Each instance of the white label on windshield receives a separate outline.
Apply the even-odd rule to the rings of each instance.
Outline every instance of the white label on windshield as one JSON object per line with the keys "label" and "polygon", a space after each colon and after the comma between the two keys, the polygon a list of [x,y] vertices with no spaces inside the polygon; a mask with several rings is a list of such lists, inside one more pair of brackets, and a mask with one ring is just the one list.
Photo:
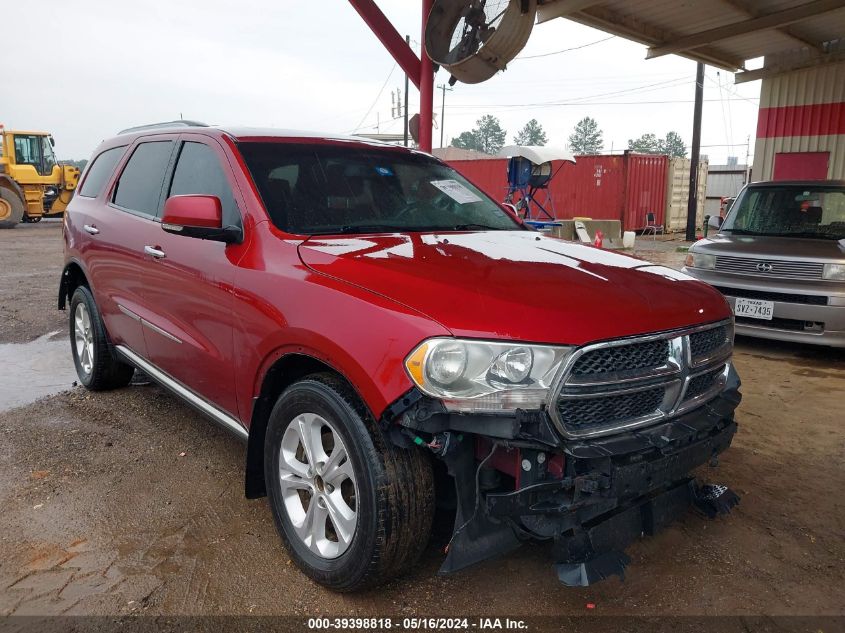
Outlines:
{"label": "white label on windshield", "polygon": [[470,190],[460,183],[453,179],[432,181],[431,184],[460,204],[476,202],[480,202],[481,198],[479,197]]}

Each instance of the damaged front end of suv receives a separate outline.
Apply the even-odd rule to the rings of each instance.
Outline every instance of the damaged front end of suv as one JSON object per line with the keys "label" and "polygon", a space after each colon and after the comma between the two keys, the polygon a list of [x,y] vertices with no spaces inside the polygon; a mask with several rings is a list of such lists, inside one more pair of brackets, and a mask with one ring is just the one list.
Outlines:
{"label": "damaged front end of suv", "polygon": [[716,465],[719,454],[729,447],[737,428],[733,414],[740,401],[740,381],[732,365],[733,323],[726,320],[690,328],[606,341],[575,348],[447,338],[431,339],[420,344],[406,359],[407,372],[417,386],[392,406],[381,419],[396,444],[427,446],[446,466],[456,488],[455,525],[440,573],[450,573],[511,550],[530,539],[550,542],[558,577],[565,585],[584,586],[613,574],[621,576],[629,560],[623,550],[641,536],[653,534],[695,506],[710,517],[730,510],[739,500],[727,487],[697,481],[690,473],[702,464]]}

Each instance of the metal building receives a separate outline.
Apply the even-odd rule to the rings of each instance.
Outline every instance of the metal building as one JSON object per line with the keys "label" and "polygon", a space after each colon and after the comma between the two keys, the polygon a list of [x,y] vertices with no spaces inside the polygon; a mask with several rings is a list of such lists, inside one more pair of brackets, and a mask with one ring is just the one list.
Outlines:
{"label": "metal building", "polygon": [[[838,63],[809,68],[763,79],[759,112],[753,174],[754,180],[815,179],[845,179],[845,61]],[[845,50],[840,39],[839,45]]]}

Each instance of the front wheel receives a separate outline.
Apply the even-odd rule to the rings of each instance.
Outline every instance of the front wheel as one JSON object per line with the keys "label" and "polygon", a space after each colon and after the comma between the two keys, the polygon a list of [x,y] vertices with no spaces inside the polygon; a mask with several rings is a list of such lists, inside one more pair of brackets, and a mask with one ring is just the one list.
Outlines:
{"label": "front wheel", "polygon": [[91,390],[103,390],[119,388],[127,385],[131,379],[135,368],[116,359],[107,337],[106,331],[92,294],[86,286],[80,286],[75,290],[71,299],[69,313],[69,325],[72,353],[78,377],[83,386]]}
{"label": "front wheel", "polygon": [[265,477],[271,509],[279,532],[293,560],[304,573],[317,582],[335,591],[354,591],[378,584],[409,569],[418,559],[428,542],[433,514],[433,478],[428,456],[417,449],[399,449],[387,440],[357,396],[343,380],[333,374],[315,374],[289,387],[280,397],[271,413],[265,440]]}
{"label": "front wheel", "polygon": [[24,215],[24,202],[15,192],[7,187],[0,186],[0,229],[12,228],[18,224],[22,219]]}

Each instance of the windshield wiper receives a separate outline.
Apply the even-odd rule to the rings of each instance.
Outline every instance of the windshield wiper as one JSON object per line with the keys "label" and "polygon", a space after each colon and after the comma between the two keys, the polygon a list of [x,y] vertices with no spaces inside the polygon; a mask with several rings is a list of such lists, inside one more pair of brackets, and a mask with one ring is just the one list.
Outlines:
{"label": "windshield wiper", "polygon": [[324,229],[318,231],[310,232],[310,235],[325,235],[348,234],[371,233],[398,232],[403,232],[408,231],[408,227],[404,227],[372,224],[373,225],[345,225]]}
{"label": "windshield wiper", "polygon": [[782,237],[796,237],[822,239],[831,239],[838,240],[845,236],[828,233],[824,233],[815,231],[798,231],[796,232],[785,232],[772,234],[773,236]]}
{"label": "windshield wiper", "polygon": [[465,224],[459,224],[448,228],[452,230],[462,231],[467,230],[506,230],[499,227],[495,227],[482,224],[474,223],[467,223]]}

